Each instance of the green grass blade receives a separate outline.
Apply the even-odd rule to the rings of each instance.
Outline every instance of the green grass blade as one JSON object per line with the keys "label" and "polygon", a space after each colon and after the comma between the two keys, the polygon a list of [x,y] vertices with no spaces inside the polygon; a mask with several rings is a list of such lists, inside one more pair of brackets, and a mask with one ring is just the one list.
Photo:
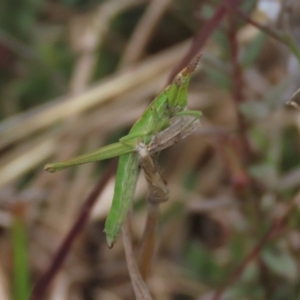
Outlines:
{"label": "green grass blade", "polygon": [[16,207],[13,212],[13,221],[11,230],[13,250],[14,266],[14,273],[13,296],[13,300],[28,300],[29,294],[30,294],[29,273],[28,260],[27,253],[26,232],[25,227],[23,207]]}

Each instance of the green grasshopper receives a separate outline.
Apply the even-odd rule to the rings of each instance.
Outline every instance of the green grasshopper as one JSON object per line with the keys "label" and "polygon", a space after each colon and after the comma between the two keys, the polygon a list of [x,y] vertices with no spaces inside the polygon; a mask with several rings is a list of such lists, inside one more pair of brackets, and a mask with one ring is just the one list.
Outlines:
{"label": "green grasshopper", "polygon": [[[202,114],[198,111],[187,110],[187,95],[188,87],[192,74],[198,64],[199,56],[185,68],[176,76],[172,83],[159,94],[152,102],[130,130],[129,134],[121,138],[119,142],[103,147],[91,153],[82,155],[66,161],[62,162],[47,164],[44,169],[50,172],[55,172],[73,166],[85,163],[102,160],[118,156],[120,156],[117,170],[113,201],[110,211],[105,224],[105,228],[107,244],[111,248],[116,240],[121,230],[122,224],[124,223],[134,195],[139,174],[139,156],[137,150],[138,144],[152,145],[151,153],[159,151],[169,146],[176,140],[176,135],[180,136],[180,129],[176,129],[175,137],[171,138],[166,138],[169,134],[167,129],[171,126],[170,120],[182,117],[192,119],[191,123],[199,119]],[[156,137],[165,130],[166,134],[161,136],[166,140],[167,146],[163,146],[164,141],[159,143]],[[190,132],[186,129],[186,135]],[[171,128],[170,133],[174,132]],[[168,145],[168,139],[171,141]]]}

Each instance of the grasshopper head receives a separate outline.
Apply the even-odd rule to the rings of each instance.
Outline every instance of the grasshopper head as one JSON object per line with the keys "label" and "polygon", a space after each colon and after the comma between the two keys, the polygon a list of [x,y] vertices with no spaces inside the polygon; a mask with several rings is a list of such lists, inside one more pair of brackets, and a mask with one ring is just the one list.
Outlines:
{"label": "grasshopper head", "polygon": [[201,55],[195,57],[190,64],[186,67],[177,75],[176,76],[171,84],[165,89],[168,99],[168,105],[172,115],[174,115],[179,112],[185,109],[187,104],[188,87],[192,74],[196,68],[200,59]]}

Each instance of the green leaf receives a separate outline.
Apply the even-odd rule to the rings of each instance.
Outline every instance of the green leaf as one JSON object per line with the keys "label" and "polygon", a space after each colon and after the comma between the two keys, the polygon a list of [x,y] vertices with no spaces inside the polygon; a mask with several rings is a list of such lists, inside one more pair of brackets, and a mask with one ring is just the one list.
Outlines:
{"label": "green leaf", "polygon": [[224,279],[225,274],[222,270],[222,267],[219,266],[212,252],[207,249],[202,245],[197,243],[190,243],[186,249],[185,261],[184,262],[191,275],[200,280],[208,284],[220,284]]}
{"label": "green leaf", "polygon": [[258,120],[266,118],[270,113],[270,111],[268,107],[265,102],[260,102],[248,101],[250,102],[245,102],[239,105],[239,109],[246,118],[250,120]]}
{"label": "green leaf", "polygon": [[249,168],[249,173],[260,182],[266,186],[271,189],[275,189],[277,187],[277,183],[278,181],[276,168],[273,163],[268,162],[264,162],[266,163],[262,163],[254,165]]}
{"label": "green leaf", "polygon": [[277,251],[274,249],[265,249],[262,253],[262,258],[265,263],[270,270],[276,274],[280,276],[284,277],[289,280],[295,280],[298,278],[297,263],[294,259],[290,254],[289,252],[285,251],[283,252]]}
{"label": "green leaf", "polygon": [[265,41],[266,37],[266,35],[262,33],[259,33],[249,44],[245,49],[245,51],[241,60],[241,63],[243,67],[247,67],[253,65],[253,64],[257,58]]}
{"label": "green leaf", "polygon": [[213,69],[210,69],[206,71],[206,72],[211,81],[219,87],[224,89],[229,90],[231,89],[231,80],[229,76],[225,74]]}

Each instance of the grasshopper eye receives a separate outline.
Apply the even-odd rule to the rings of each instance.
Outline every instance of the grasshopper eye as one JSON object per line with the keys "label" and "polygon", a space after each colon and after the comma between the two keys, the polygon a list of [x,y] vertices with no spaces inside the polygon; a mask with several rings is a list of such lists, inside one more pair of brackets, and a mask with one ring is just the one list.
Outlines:
{"label": "grasshopper eye", "polygon": [[174,82],[178,87],[182,85],[183,81],[183,79],[181,75],[179,74],[175,77]]}

